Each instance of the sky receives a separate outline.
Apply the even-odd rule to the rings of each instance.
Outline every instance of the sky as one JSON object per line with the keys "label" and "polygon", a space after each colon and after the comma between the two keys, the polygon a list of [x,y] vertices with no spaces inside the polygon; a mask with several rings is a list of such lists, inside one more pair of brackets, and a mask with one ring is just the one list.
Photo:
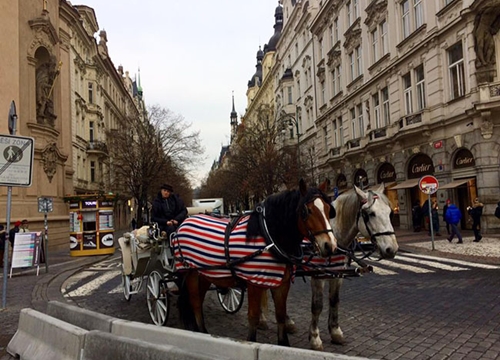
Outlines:
{"label": "sky", "polygon": [[94,9],[100,30],[106,30],[109,54],[115,66],[122,65],[133,79],[140,68],[140,79],[147,105],[159,105],[183,116],[193,131],[200,131],[200,138],[205,151],[203,164],[193,174],[192,185],[196,186],[207,176],[213,162],[219,158],[221,146],[229,144],[230,128],[230,113],[232,109],[232,95],[234,90],[235,109],[239,117],[244,114],[247,104],[247,83],[255,72],[256,54],[260,46],[264,47],[274,33],[274,12],[278,4],[277,0],[122,0],[72,0],[72,5],[87,5]]}

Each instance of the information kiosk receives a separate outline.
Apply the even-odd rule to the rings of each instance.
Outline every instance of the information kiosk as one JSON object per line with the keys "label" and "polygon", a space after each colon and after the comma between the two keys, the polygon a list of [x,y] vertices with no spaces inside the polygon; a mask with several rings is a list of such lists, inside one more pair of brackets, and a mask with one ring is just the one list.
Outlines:
{"label": "information kiosk", "polygon": [[65,197],[69,205],[70,237],[70,252],[71,256],[81,256],[94,255],[113,254],[115,250],[114,241],[114,224],[113,209],[115,197],[113,194],[101,195],[94,194],[92,195],[77,195]]}

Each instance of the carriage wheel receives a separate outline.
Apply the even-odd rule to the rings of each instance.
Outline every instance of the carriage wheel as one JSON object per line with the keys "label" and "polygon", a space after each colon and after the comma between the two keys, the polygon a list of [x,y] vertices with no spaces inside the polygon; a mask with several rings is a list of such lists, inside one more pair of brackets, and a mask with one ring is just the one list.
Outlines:
{"label": "carriage wheel", "polygon": [[150,315],[152,322],[159,326],[162,326],[166,324],[169,315],[169,311],[170,303],[166,284],[161,273],[155,270],[150,273],[148,277],[147,286],[147,302]]}
{"label": "carriage wheel", "polygon": [[125,298],[126,301],[130,301],[131,297],[131,283],[130,276],[128,275],[122,274],[122,280],[123,294]]}
{"label": "carriage wheel", "polygon": [[217,288],[217,296],[220,303],[222,307],[226,312],[230,314],[234,314],[239,311],[242,306],[244,297],[245,289],[237,287],[235,288]]}

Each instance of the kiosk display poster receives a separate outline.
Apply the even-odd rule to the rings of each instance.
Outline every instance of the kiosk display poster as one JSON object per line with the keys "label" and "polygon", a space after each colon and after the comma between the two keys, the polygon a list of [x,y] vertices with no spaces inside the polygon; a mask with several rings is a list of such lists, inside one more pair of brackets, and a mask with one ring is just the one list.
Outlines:
{"label": "kiosk display poster", "polygon": [[37,267],[37,276],[38,274],[38,269],[40,262],[41,247],[42,239],[41,232],[31,232],[29,233],[17,233],[15,234],[10,275],[12,278],[12,269],[16,268]]}
{"label": "kiosk display poster", "polygon": [[87,194],[83,195],[74,195],[66,197],[65,201],[69,202],[70,248],[70,256],[79,256],[113,254],[115,250],[113,235],[114,229],[114,217],[113,208],[116,197],[112,194],[101,195],[95,194]]}

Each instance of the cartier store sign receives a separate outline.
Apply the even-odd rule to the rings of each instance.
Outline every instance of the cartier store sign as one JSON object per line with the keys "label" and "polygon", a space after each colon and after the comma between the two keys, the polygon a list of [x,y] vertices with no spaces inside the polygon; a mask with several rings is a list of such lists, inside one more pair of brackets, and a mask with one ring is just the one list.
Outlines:
{"label": "cartier store sign", "polygon": [[355,172],[354,177],[354,183],[356,186],[364,189],[365,188],[368,186],[368,179],[366,171],[363,169],[359,169]]}
{"label": "cartier store sign", "polygon": [[453,168],[455,169],[471,167],[475,166],[475,162],[474,157],[471,152],[467,149],[460,149],[456,154],[454,158],[453,164]]}
{"label": "cartier store sign", "polygon": [[434,175],[434,166],[430,157],[424,154],[419,154],[413,157],[408,166],[408,179],[420,178],[425,175]]}
{"label": "cartier store sign", "polygon": [[383,183],[387,184],[396,181],[396,173],[394,168],[392,164],[385,162],[380,167],[377,173],[377,182],[378,184]]}

